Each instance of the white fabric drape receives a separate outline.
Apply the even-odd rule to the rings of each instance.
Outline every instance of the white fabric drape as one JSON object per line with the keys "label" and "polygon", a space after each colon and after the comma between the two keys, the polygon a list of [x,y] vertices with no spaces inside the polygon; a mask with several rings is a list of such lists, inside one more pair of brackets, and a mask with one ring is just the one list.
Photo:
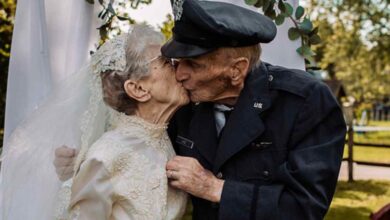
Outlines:
{"label": "white fabric drape", "polygon": [[[64,80],[67,76],[76,72],[89,57],[89,51],[95,48],[94,44],[98,41],[98,33],[95,27],[98,27],[97,10],[91,5],[82,0],[68,0],[64,1],[48,0],[18,0],[13,35],[8,80],[4,143],[9,142],[10,135],[25,119],[29,118],[35,109],[44,102],[56,87],[56,84]],[[51,204],[44,203],[40,201],[53,201],[56,194],[57,182],[52,164],[53,151],[48,148],[46,152],[37,151],[33,152],[30,157],[8,157],[8,161],[3,161],[0,182],[0,220],[5,219],[19,220],[30,219],[53,219],[47,216],[48,212],[44,212],[43,208],[50,209]],[[26,128],[27,133],[20,140],[28,140],[27,136],[35,137],[36,142],[21,142],[20,145],[14,144],[17,151],[23,152],[30,147],[34,150],[32,146],[49,147],[53,144],[66,144],[70,146],[77,143],[68,143],[63,140],[73,140],[70,137],[56,132],[60,136],[51,135],[55,140],[47,140],[39,129]],[[59,120],[56,124],[51,126],[52,130],[62,125],[61,120],[66,121],[67,111],[63,112],[61,106],[55,104],[45,108],[62,115],[60,117],[51,117],[44,112],[40,112],[43,116],[41,122],[50,128],[50,123]],[[89,85],[77,85],[77,81],[64,88],[68,90],[59,93],[68,94],[77,88]],[[15,192],[7,191],[13,195],[12,199],[5,195],[6,186],[15,188]],[[9,152],[9,147],[5,145],[2,152],[2,156]],[[15,161],[25,165],[21,169],[16,168]],[[50,185],[42,179],[45,175],[51,179]],[[31,161],[42,161],[42,163],[31,165]],[[72,128],[68,127],[67,134],[72,135]],[[79,94],[79,100],[85,99],[83,94]],[[3,201],[7,201],[7,209],[4,205]],[[37,124],[40,122],[30,122],[30,124]],[[18,171],[20,175],[13,173],[13,171]],[[12,201],[20,199],[17,204]],[[41,179],[41,183],[36,182]],[[10,186],[9,182],[14,182]]]}
{"label": "white fabric drape", "polygon": [[66,76],[75,72],[85,63],[89,56],[89,51],[94,49],[98,39],[98,32],[95,28],[99,26],[97,15],[98,6],[94,10],[94,7],[83,0],[68,0],[64,1],[48,0],[18,0],[17,5],[15,23],[12,42],[7,91],[5,126],[4,143],[15,128],[19,124],[46,98],[55,84],[63,80]]}

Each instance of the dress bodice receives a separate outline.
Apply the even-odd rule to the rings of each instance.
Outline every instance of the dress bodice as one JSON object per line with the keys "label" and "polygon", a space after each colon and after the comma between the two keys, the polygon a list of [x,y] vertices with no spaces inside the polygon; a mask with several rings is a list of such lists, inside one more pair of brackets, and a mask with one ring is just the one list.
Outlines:
{"label": "dress bodice", "polygon": [[[165,170],[165,165],[175,154],[166,130],[167,125],[158,125],[150,123],[137,116],[130,116],[119,114],[113,124],[113,128],[96,141],[87,152],[86,157],[74,179],[71,191],[70,207],[72,219],[119,219],[123,220],[130,219],[180,219],[185,210],[186,200],[186,194],[169,186]],[[105,210],[98,216],[96,212],[92,213],[98,206],[100,210]]]}

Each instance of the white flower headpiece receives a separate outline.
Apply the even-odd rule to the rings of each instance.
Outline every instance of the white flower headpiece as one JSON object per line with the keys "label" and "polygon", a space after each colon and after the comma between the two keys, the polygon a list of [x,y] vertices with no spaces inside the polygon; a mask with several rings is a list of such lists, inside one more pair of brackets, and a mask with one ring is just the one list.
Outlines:
{"label": "white flower headpiece", "polygon": [[126,32],[104,43],[91,58],[92,69],[94,74],[98,74],[110,70],[124,71],[126,67],[126,44],[128,36]]}

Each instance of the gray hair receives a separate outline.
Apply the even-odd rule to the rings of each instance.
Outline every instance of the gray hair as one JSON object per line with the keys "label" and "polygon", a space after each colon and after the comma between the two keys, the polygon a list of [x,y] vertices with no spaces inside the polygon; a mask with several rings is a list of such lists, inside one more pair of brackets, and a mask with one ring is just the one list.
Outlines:
{"label": "gray hair", "polygon": [[149,73],[149,64],[147,58],[147,52],[148,46],[153,45],[162,45],[164,37],[161,33],[157,32],[147,25],[135,25],[131,33],[128,38],[126,52],[127,67],[126,70],[131,79],[135,79],[136,80],[141,78],[145,76]]}
{"label": "gray hair", "polygon": [[109,71],[101,73],[103,92],[103,98],[106,104],[118,111],[130,115],[134,114],[137,107],[137,101],[127,95],[124,89],[124,82],[129,79],[138,80],[145,77],[150,73],[149,68],[150,57],[148,57],[148,50],[150,45],[161,45],[163,42],[163,35],[147,25],[142,24],[140,25],[134,25],[132,30],[129,34],[126,45],[126,69],[123,71]]}

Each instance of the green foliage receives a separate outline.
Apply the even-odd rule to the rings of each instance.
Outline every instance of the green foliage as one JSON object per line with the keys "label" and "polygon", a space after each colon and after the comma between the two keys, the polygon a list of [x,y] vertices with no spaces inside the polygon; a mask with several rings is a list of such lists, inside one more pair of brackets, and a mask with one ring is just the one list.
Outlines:
{"label": "green foliage", "polygon": [[3,140],[3,131],[5,110],[6,92],[6,87],[8,72],[9,61],[12,35],[16,5],[15,0],[0,0],[0,60],[0,144]]}
{"label": "green foliage", "polygon": [[170,39],[172,36],[172,29],[174,26],[174,21],[172,17],[173,16],[169,14],[166,16],[167,20],[163,22],[162,26],[159,26],[160,30],[165,37],[166,40]]}
{"label": "green foliage", "polygon": [[[357,101],[358,105],[365,103],[372,103],[390,95],[390,9],[390,1],[370,0],[355,1],[349,0],[341,0],[336,4],[332,4],[328,1],[322,0],[313,0],[310,8],[316,13],[315,24],[320,27],[319,35],[322,37],[322,43],[314,47],[315,54],[315,59],[319,64],[320,67],[328,72],[330,78],[336,78],[342,80],[346,89],[347,94],[353,96]],[[317,43],[319,39],[309,38],[311,42]]]}
{"label": "green foliage", "polygon": [[295,15],[294,13],[294,9],[291,4],[288,3],[283,0],[244,0],[247,4],[255,6],[262,9],[265,15],[274,20],[277,25],[280,25],[284,23],[287,18],[292,21],[295,27],[291,27],[288,31],[288,38],[293,41],[301,38],[301,47],[297,48],[298,53],[305,58],[307,68],[317,68],[317,65],[313,57],[314,53],[311,48],[311,45],[319,44],[321,42],[321,38],[317,33],[316,28],[311,21],[307,15],[305,15],[305,10],[302,6],[298,6],[295,10]]}
{"label": "green foliage", "polygon": [[300,20],[301,18],[304,14],[304,8],[302,6],[298,6],[295,13],[295,19]]}
{"label": "green foliage", "polygon": [[[140,4],[150,4],[153,0],[130,0],[128,1],[124,0],[120,0],[115,2],[115,7],[113,2],[109,2],[107,3],[102,0],[98,0],[98,3],[103,7],[98,16],[103,21],[103,25],[99,27],[100,40],[99,45],[103,44],[109,37],[110,34],[115,32],[120,33],[121,32],[119,27],[118,22],[126,22],[129,24],[134,24],[135,20],[130,17],[127,13],[121,13],[117,11],[126,11],[127,8],[131,8],[136,9],[138,8]],[[85,0],[91,4],[95,4],[95,0]]]}
{"label": "green foliage", "polygon": [[364,180],[361,180],[350,183],[344,181],[340,181],[337,186],[335,195],[331,205],[330,209],[325,218],[325,220],[368,220],[371,212],[375,212],[385,205],[390,201],[390,181]]}
{"label": "green foliage", "polygon": [[[390,149],[388,148],[380,148],[365,146],[354,146],[353,152],[353,156],[354,160],[359,161],[373,162],[384,163],[389,163],[390,165]],[[348,150],[347,146],[345,146],[344,151],[344,158],[348,158]],[[359,140],[354,140],[357,141],[362,141],[362,139],[366,141],[368,139],[359,136]],[[377,140],[375,141],[369,141],[369,143],[382,142]]]}

